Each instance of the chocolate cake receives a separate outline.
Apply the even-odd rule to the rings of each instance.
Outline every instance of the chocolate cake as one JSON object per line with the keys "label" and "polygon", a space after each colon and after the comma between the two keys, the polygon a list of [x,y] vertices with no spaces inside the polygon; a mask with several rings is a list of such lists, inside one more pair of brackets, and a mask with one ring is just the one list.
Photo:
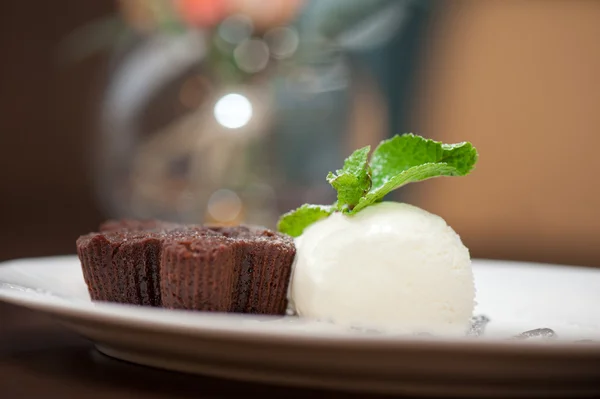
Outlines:
{"label": "chocolate cake", "polygon": [[232,290],[235,286],[236,257],[237,253],[234,242],[221,235],[207,236],[200,240],[193,237],[182,237],[169,239],[164,243],[161,266],[160,284],[163,301],[163,306],[168,308],[198,310],[229,312],[232,307]]}
{"label": "chocolate cake", "polygon": [[238,226],[234,227],[208,227],[219,236],[209,236],[198,239],[179,238],[175,239],[166,238],[163,250],[161,272],[161,290],[164,307],[245,313],[266,314],[284,314],[287,306],[287,288],[295,253],[295,247],[291,238],[260,227],[250,226]]}
{"label": "chocolate cake", "polygon": [[287,303],[286,295],[295,249],[292,238],[259,227],[249,226],[223,227],[187,226],[157,221],[120,220],[107,222],[101,225],[100,232],[82,236],[77,241],[77,250],[82,266],[85,281],[93,300],[193,310],[270,314],[284,314]]}
{"label": "chocolate cake", "polygon": [[93,300],[153,306],[161,306],[159,278],[160,257],[162,248],[161,243],[166,231],[155,225],[145,229],[141,226],[125,225],[119,227],[115,224],[101,226],[101,233],[93,233],[80,237],[77,241],[77,251],[82,265],[83,275],[91,296]]}

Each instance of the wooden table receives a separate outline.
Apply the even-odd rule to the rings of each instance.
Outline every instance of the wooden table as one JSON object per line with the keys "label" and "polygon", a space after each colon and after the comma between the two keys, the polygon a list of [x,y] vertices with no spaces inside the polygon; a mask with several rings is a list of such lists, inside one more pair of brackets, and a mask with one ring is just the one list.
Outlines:
{"label": "wooden table", "polygon": [[96,351],[90,342],[70,332],[44,315],[0,302],[0,399],[23,398],[108,398],[114,399],[129,398],[222,398],[257,396],[264,398],[382,398],[382,396],[366,395],[271,386],[169,372],[135,365],[108,358]]}

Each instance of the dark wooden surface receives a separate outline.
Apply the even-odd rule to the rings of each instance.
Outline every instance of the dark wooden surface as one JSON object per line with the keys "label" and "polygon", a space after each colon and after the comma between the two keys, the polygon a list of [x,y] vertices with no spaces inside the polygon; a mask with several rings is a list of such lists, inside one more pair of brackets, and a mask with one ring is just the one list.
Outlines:
{"label": "dark wooden surface", "polygon": [[44,315],[0,302],[0,399],[23,398],[108,398],[114,399],[129,398],[225,398],[254,395],[264,398],[332,398],[336,399],[367,398],[383,398],[383,396],[366,395],[271,386],[169,372],[135,365],[111,359],[97,352],[90,342],[70,332]]}

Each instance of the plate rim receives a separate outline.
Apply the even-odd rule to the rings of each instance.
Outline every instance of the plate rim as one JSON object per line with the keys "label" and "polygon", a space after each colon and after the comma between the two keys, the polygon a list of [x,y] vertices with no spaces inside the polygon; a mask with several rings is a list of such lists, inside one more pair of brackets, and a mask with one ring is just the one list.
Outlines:
{"label": "plate rim", "polygon": [[[463,337],[434,337],[412,336],[396,337],[372,335],[336,334],[320,331],[312,334],[300,333],[294,330],[283,331],[279,329],[251,328],[247,325],[240,326],[209,325],[217,318],[222,318],[228,322],[241,315],[224,313],[220,314],[210,314],[211,320],[205,319],[209,324],[197,325],[183,324],[161,319],[150,319],[139,314],[110,313],[113,307],[135,309],[135,305],[104,303],[95,305],[87,302],[42,301],[42,294],[23,293],[13,289],[0,287],[0,301],[48,314],[59,319],[81,320],[105,323],[115,327],[139,329],[148,329],[154,332],[173,334],[188,333],[213,339],[217,337],[242,341],[270,341],[274,340],[287,345],[324,345],[337,347],[336,349],[360,348],[367,350],[409,350],[454,351],[479,352],[484,351],[491,354],[557,356],[577,356],[585,358],[595,358],[600,356],[600,343],[579,343],[563,341],[553,342],[500,339],[471,339]],[[592,271],[596,273],[600,271],[591,267],[484,259],[475,258],[476,263],[508,263],[512,266],[521,265],[576,269]],[[63,260],[73,261],[77,255],[60,255],[56,256],[23,258],[0,262],[0,268],[17,263],[58,261]],[[182,313],[187,311],[152,308],[152,312],[173,312]]]}

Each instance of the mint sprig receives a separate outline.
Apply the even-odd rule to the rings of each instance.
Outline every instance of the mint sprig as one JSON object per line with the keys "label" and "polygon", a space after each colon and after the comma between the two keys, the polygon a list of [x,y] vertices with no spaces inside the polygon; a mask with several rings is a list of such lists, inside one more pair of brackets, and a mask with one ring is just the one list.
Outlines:
{"label": "mint sprig", "polygon": [[281,216],[278,223],[278,230],[293,237],[296,237],[302,234],[303,230],[311,224],[327,217],[333,212],[333,208],[330,206],[305,204],[300,207]]}
{"label": "mint sprig", "polygon": [[370,146],[366,146],[353,152],[345,161],[342,169],[338,170],[334,173],[330,172],[327,176],[327,180],[337,192],[337,201],[334,207],[338,210],[352,210],[359,202],[369,190],[371,187],[371,179],[368,161],[368,155],[370,150]]}
{"label": "mint sprig", "polygon": [[412,134],[406,134],[382,141],[374,151],[368,163],[368,154],[370,150],[368,146],[357,150],[345,160],[344,167],[334,173],[330,172],[326,179],[337,192],[337,201],[333,206],[313,205],[304,205],[297,209],[283,215],[280,219],[278,226],[279,231],[295,237],[301,235],[305,228],[311,224],[328,216],[335,211],[354,214],[367,207],[382,200],[390,192],[407,184],[441,176],[463,176],[470,173],[478,159],[477,151],[471,143],[445,144]]}
{"label": "mint sprig", "polygon": [[371,176],[372,186],[368,193],[362,197],[352,211],[354,214],[367,206],[379,201],[390,192],[408,183],[420,181],[435,177],[448,176],[464,176],[472,170],[477,160],[478,155],[476,150],[471,143],[466,142],[455,144],[445,144],[411,134],[407,134],[382,141],[372,154],[370,163],[372,171]]}

